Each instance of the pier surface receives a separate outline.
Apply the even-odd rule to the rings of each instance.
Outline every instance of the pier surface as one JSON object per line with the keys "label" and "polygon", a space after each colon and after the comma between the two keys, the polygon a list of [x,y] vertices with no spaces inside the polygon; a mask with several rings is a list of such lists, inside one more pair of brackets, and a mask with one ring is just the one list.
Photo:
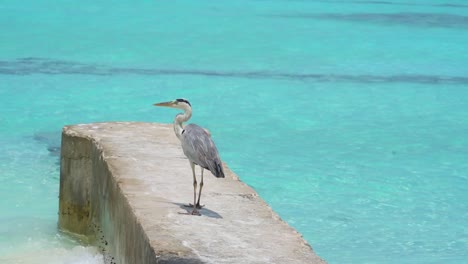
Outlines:
{"label": "pier surface", "polygon": [[[235,174],[224,165],[226,178],[216,178],[205,170],[204,185],[201,201],[206,206],[200,210],[201,216],[187,215],[190,209],[183,206],[193,201],[192,173],[188,162],[173,131],[172,125],[151,123],[115,122],[65,126],[62,135],[59,218],[60,229],[87,237],[100,247],[108,263],[128,264],[145,263],[306,263],[324,263],[298,233],[279,218],[252,188],[241,182]],[[197,176],[201,172],[197,166]]]}

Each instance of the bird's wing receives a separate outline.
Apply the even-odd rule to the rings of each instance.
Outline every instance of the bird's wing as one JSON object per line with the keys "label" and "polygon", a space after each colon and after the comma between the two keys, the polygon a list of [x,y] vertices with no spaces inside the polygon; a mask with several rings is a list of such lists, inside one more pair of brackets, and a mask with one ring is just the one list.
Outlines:
{"label": "bird's wing", "polygon": [[224,173],[222,169],[221,162],[219,156],[218,151],[209,133],[203,128],[194,124],[190,124],[185,126],[181,137],[182,147],[185,155],[193,162],[204,168],[209,170],[217,177],[224,177]]}

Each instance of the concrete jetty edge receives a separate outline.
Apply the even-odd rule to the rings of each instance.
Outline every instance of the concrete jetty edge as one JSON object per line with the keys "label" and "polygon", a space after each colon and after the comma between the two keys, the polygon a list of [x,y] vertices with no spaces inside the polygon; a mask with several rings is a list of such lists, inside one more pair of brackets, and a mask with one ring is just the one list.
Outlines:
{"label": "concrete jetty edge", "polygon": [[[59,208],[59,227],[65,231],[85,236],[100,248],[104,255],[106,263],[130,264],[157,263],[325,263],[312,249],[299,233],[283,221],[257,194],[254,190],[245,184],[224,164],[226,178],[218,179],[205,170],[204,185],[201,201],[205,206],[201,211],[201,216],[187,215],[189,209],[184,206],[193,200],[192,174],[188,161],[184,155],[171,125],[166,124],[131,122],[108,122],[65,126],[62,133]],[[197,175],[199,180],[200,171],[197,167]]]}

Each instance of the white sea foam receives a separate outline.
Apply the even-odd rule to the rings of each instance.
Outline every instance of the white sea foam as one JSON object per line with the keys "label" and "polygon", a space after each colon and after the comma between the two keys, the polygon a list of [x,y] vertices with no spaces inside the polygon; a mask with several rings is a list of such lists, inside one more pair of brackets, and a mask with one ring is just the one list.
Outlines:
{"label": "white sea foam", "polygon": [[4,256],[0,257],[0,263],[5,264],[65,264],[63,263],[72,264],[103,264],[104,262],[103,255],[95,247],[77,246],[70,248],[57,247],[53,248],[44,248],[37,243],[33,243],[20,250],[16,250]]}

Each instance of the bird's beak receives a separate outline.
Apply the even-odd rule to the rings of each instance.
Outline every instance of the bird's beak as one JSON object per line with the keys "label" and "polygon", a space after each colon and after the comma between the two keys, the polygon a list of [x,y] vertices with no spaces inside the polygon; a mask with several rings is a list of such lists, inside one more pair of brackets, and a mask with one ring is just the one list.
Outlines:
{"label": "bird's beak", "polygon": [[152,104],[155,106],[169,107],[173,107],[174,105],[174,101],[170,101],[168,102],[164,102]]}

